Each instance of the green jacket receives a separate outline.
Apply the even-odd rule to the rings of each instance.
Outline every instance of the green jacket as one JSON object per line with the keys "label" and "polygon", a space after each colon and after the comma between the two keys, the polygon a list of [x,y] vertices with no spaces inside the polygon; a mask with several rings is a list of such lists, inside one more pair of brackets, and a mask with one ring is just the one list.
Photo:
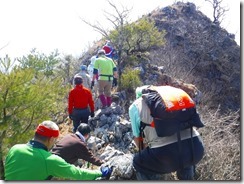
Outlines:
{"label": "green jacket", "polygon": [[44,145],[35,141],[31,141],[27,144],[18,144],[12,147],[9,152],[6,158],[5,167],[5,180],[43,180],[50,179],[52,176],[65,179],[80,180],[94,180],[103,174],[98,170],[91,170],[81,169],[75,166],[68,163],[60,157],[56,155],[50,153]]}
{"label": "green jacket", "polygon": [[[111,79],[110,80],[113,80],[113,75],[114,71],[118,70],[117,69],[115,64],[113,60],[109,58],[104,56],[101,56],[95,60],[94,69],[97,69],[99,72],[98,71],[99,75],[98,81],[99,80],[109,80],[109,78],[108,76],[111,76]],[[106,76],[103,76],[104,75]]]}

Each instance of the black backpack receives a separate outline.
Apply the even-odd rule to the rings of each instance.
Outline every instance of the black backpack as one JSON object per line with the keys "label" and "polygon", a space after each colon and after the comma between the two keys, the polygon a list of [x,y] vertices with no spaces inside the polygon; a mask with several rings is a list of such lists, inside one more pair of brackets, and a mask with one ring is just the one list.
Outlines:
{"label": "black backpack", "polygon": [[142,97],[145,102],[148,106],[150,110],[151,116],[153,117],[153,121],[150,125],[142,123],[144,126],[148,126],[155,127],[156,132],[159,137],[170,136],[174,134],[179,130],[183,130],[188,128],[195,127],[199,128],[205,126],[200,119],[198,112],[197,114],[195,103],[187,93],[181,89],[169,86],[150,86],[142,91]]}

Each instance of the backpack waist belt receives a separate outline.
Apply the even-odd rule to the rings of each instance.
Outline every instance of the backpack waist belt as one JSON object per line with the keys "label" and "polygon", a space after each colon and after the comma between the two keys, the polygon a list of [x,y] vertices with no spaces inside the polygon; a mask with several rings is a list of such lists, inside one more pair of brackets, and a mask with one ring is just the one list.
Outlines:
{"label": "backpack waist belt", "polygon": [[110,77],[111,78],[113,78],[113,75],[109,75],[101,74],[98,76],[104,76],[109,78],[109,81],[111,81]]}
{"label": "backpack waist belt", "polygon": [[[147,143],[150,148],[156,148],[165,146],[173,143],[177,143],[178,139],[177,141],[177,135],[175,134],[173,135],[168,137],[164,137],[165,139],[161,142],[151,142]],[[191,137],[190,131],[191,128],[184,130],[180,132],[181,136],[181,140],[183,140],[190,139]],[[199,135],[199,133],[194,131],[193,132],[192,138],[193,137],[195,137]]]}

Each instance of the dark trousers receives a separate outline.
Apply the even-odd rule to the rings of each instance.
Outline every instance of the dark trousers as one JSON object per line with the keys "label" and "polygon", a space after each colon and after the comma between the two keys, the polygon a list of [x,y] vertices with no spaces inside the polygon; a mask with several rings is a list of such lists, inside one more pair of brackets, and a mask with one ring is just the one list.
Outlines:
{"label": "dark trousers", "polygon": [[89,108],[83,109],[75,109],[77,108],[73,109],[72,115],[73,119],[73,132],[75,133],[77,129],[81,122],[82,123],[86,123],[86,124],[88,123],[88,119],[90,114],[90,112]]}
{"label": "dark trousers", "polygon": [[[149,178],[147,179],[154,178],[152,179],[158,178],[157,175],[162,174],[170,173],[176,171],[177,173],[178,179],[192,179],[194,172],[194,165],[198,163],[203,157],[204,153],[204,147],[201,139],[198,135],[198,137],[191,138],[181,141],[181,154],[179,151],[179,147],[178,142],[157,148],[150,148],[148,147],[140,152],[135,154],[133,160],[133,165],[137,173],[138,179],[142,178]],[[193,142],[193,147],[191,146]]]}

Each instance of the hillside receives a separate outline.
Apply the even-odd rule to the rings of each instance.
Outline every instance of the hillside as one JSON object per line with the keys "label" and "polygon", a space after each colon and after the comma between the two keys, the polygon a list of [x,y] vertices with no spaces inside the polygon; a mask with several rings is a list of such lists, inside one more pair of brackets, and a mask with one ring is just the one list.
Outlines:
{"label": "hillside", "polygon": [[219,104],[222,111],[232,110],[237,111],[240,107],[240,97],[241,75],[240,48],[234,40],[234,35],[230,34],[225,30],[217,25],[212,23],[210,19],[201,12],[197,10],[195,5],[191,3],[185,3],[179,2],[174,5],[155,10],[147,16],[154,20],[159,30],[166,30],[167,32],[166,36],[167,44],[163,47],[154,49],[150,51],[150,62],[154,63],[161,66],[164,66],[165,72],[175,77],[196,85],[199,89],[204,94],[203,103],[212,108],[217,107]]}
{"label": "hillside", "polygon": [[[229,34],[226,30],[215,24],[201,12],[197,10],[195,4],[179,2],[175,4],[155,10],[145,16],[155,21],[157,28],[161,31],[166,30],[166,44],[161,47],[154,47],[147,53],[137,53],[138,65],[133,69],[139,69],[141,79],[144,84],[152,84],[171,85],[179,87],[187,91],[199,104],[201,115],[206,126],[199,130],[201,134],[205,144],[206,153],[203,160],[198,164],[196,180],[240,180],[240,115],[238,111],[240,108],[240,81],[241,72],[240,67],[240,48],[234,40],[234,35]],[[116,172],[112,174],[113,180],[130,180],[134,178],[130,155],[134,152],[135,146],[132,141],[133,137],[131,131],[128,115],[128,106],[135,97],[134,93],[120,96],[113,105],[112,110],[108,112],[97,111],[94,118],[89,120],[89,124],[93,127],[94,136],[99,140],[98,145],[95,149],[95,153],[98,154],[109,163],[116,165]],[[88,64],[90,57],[96,54],[97,49],[101,46],[101,42],[98,42],[83,56],[79,59],[83,63]],[[174,177],[170,176],[167,180],[174,180]]]}

